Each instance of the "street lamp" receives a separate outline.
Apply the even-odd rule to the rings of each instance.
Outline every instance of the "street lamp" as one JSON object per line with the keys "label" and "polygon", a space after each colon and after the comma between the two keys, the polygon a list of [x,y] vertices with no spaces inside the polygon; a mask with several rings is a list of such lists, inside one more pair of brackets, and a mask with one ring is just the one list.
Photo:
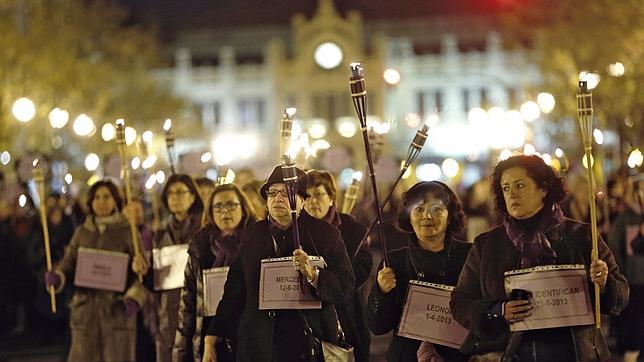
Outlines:
{"label": "street lamp", "polygon": [[30,121],[35,115],[35,105],[29,98],[23,97],[18,99],[14,103],[12,108],[12,112],[15,118],[19,121],[24,123]]}
{"label": "street lamp", "polygon": [[96,153],[91,153],[86,156],[85,161],[85,163],[84,161],[85,166],[88,171],[94,171],[98,168],[100,161],[99,157]]}
{"label": "street lamp", "polygon": [[521,105],[520,110],[521,113],[526,122],[532,122],[538,118],[539,118],[541,111],[538,104],[536,102],[532,101],[526,101]]}
{"label": "street lamp", "polygon": [[54,108],[49,114],[48,119],[49,117],[50,124],[53,128],[60,129],[64,127],[67,123],[69,119],[69,113],[65,110],[60,109],[58,108]]}
{"label": "street lamp", "polygon": [[11,158],[11,156],[9,152],[7,151],[2,151],[4,152],[0,153],[0,163],[2,163],[2,165],[6,165],[10,162]]}
{"label": "street lamp", "polygon": [[108,142],[112,140],[116,137],[116,130],[113,124],[111,123],[105,123],[102,127],[101,132],[101,136],[104,141]]}
{"label": "street lamp", "polygon": [[75,120],[73,124],[73,129],[76,134],[80,136],[91,136],[96,130],[96,128],[93,121],[90,117],[85,114],[80,114]]}
{"label": "street lamp", "polygon": [[539,107],[541,111],[542,112],[546,114],[551,112],[554,108],[555,104],[555,99],[553,95],[549,93],[545,92],[544,92],[537,94],[537,102]]}

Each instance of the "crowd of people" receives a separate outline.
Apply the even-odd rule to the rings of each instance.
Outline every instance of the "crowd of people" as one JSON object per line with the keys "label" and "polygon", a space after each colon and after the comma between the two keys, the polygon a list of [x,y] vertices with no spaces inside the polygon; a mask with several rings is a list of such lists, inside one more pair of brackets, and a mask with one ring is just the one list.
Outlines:
{"label": "crowd of people", "polygon": [[[598,259],[591,258],[592,244],[587,187],[583,179],[573,174],[568,181],[537,156],[516,155],[497,163],[491,175],[463,190],[438,181],[421,181],[402,191],[384,212],[385,248],[375,233],[364,235],[375,216],[373,200],[366,195],[353,212],[341,213],[342,198],[333,175],[326,171],[296,169],[296,184],[287,185],[282,165],[277,165],[266,179],[245,179],[242,184],[216,184],[208,179],[175,173],[168,178],[159,197],[163,210],[153,210],[143,197],[134,197],[127,203],[118,182],[106,178],[95,183],[76,201],[54,193],[45,199],[54,269],[47,271],[39,218],[32,201],[21,207],[16,201],[0,200],[0,336],[28,333],[42,344],[69,344],[68,361],[323,361],[321,342],[348,347],[356,361],[370,361],[371,336],[393,333],[385,358],[390,361],[605,361],[610,355],[607,334],[589,324],[522,330],[513,329],[530,317],[536,307],[534,298],[515,298],[507,289],[504,273],[536,267],[583,265],[588,289],[600,288],[601,313],[611,317],[612,350],[635,362],[644,344],[644,227],[640,189],[641,177],[618,172],[611,176],[598,201]],[[427,283],[453,288],[449,302],[452,318],[468,331],[460,347],[398,333],[408,304],[410,284]],[[263,260],[288,258],[301,286],[320,306],[315,308],[261,308]],[[95,253],[125,259],[121,285],[107,287],[80,280],[80,260],[88,260]],[[207,274],[223,267],[228,271],[222,296],[214,311],[210,309]],[[54,287],[59,307],[56,314],[50,312],[48,287]],[[312,261],[319,256],[322,266]]]}

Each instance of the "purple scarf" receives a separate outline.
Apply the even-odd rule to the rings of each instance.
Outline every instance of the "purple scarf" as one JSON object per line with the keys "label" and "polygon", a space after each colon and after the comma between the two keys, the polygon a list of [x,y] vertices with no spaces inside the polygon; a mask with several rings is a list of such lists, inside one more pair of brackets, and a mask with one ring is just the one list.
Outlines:
{"label": "purple scarf", "polygon": [[547,235],[548,233],[564,222],[564,216],[559,205],[553,205],[550,210],[545,209],[540,211],[541,216],[537,222],[536,227],[533,231],[528,231],[521,227],[516,219],[508,215],[504,220],[504,225],[506,232],[513,244],[520,254],[521,258],[521,268],[528,268],[540,265],[550,265],[555,263],[557,257],[556,253],[552,248]]}
{"label": "purple scarf", "polygon": [[230,266],[232,262],[239,252],[239,246],[241,242],[241,238],[237,231],[232,235],[225,235],[221,234],[219,235],[211,241],[211,250],[215,258],[212,267]]}

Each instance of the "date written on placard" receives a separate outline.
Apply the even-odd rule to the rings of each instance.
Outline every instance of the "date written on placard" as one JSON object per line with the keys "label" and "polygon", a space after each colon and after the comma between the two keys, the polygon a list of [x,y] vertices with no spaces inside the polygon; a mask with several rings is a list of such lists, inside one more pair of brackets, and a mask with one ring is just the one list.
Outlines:
{"label": "date written on placard", "polygon": [[96,276],[106,277],[112,274],[112,269],[109,265],[99,264],[95,264],[93,265],[92,266],[92,274]]}
{"label": "date written on placard", "polygon": [[291,276],[276,276],[276,281],[281,291],[300,291],[301,289],[300,285],[303,281],[302,275],[297,277]]}
{"label": "date written on placard", "polygon": [[542,307],[552,307],[568,305],[570,300],[565,296],[579,294],[583,292],[578,288],[573,287],[571,288],[559,288],[544,290],[539,290],[533,293],[534,297],[534,303],[537,308]]}
{"label": "date written on placard", "polygon": [[434,304],[428,304],[427,307],[428,312],[425,316],[427,320],[431,320],[439,323],[450,324],[452,323],[452,320],[450,310],[448,307],[446,307]]}

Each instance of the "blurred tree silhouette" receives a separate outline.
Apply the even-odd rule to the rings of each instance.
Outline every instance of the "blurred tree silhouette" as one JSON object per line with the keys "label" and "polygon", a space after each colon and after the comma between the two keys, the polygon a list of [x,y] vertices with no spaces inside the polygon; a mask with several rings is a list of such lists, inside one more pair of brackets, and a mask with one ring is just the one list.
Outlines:
{"label": "blurred tree silhouette", "polygon": [[[553,127],[553,136],[577,148],[575,154],[582,155],[581,143],[573,144],[570,137],[578,138],[578,128],[576,124],[576,94],[580,71],[597,72],[601,77],[600,83],[593,91],[594,107],[597,121],[594,125],[601,129],[610,129],[619,133],[621,139],[619,161],[624,166],[628,146],[639,146],[642,140],[644,112],[644,67],[644,3],[640,0],[591,0],[587,1],[563,0],[518,0],[505,2],[511,9],[501,17],[509,45],[520,46],[529,45],[531,61],[537,62],[543,81],[540,89],[554,94],[557,104],[550,118],[558,121],[575,122],[575,134],[556,133],[561,127]],[[609,65],[616,62],[623,63],[625,72],[620,76],[611,75]]]}
{"label": "blurred tree silhouette", "polygon": [[[95,151],[101,155],[117,152],[114,143],[106,143],[100,137],[101,125],[123,117],[128,124],[141,132],[146,126],[160,131],[163,119],[178,115],[183,103],[172,96],[167,86],[159,84],[152,78],[152,69],[159,64],[159,51],[154,31],[127,24],[127,13],[113,1],[95,0],[0,0],[0,42],[2,49],[0,53],[0,150],[7,149],[16,155],[32,152],[46,153],[60,159]],[[14,100],[25,95],[36,104],[36,116],[29,123],[21,124],[12,116],[11,109]],[[75,135],[71,129],[74,118],[83,112],[95,121],[97,132],[91,137],[85,138]],[[70,117],[68,124],[61,130],[54,130],[49,126],[48,114],[55,106],[69,111]],[[58,134],[65,144],[57,150],[53,149],[51,140]]]}

